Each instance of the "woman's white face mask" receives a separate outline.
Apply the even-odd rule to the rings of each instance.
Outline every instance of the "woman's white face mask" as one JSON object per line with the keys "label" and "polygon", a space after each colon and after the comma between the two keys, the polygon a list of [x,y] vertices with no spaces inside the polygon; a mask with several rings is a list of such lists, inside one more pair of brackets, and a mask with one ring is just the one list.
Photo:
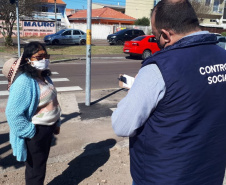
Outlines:
{"label": "woman's white face mask", "polygon": [[36,68],[37,70],[41,70],[42,71],[48,69],[49,63],[50,63],[49,59],[45,59],[43,58],[42,60],[36,61],[30,61],[30,59],[28,59],[30,64],[31,64],[31,66]]}

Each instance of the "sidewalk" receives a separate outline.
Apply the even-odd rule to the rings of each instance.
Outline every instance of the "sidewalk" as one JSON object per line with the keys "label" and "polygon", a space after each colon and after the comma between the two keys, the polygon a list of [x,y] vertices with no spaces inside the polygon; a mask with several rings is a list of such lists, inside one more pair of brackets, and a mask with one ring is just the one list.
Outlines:
{"label": "sidewalk", "polygon": [[[54,185],[74,185],[78,184],[85,185],[99,185],[106,184],[111,185],[132,184],[129,169],[129,161],[128,138],[122,138],[115,135],[111,126],[111,121],[110,117],[114,108],[116,108],[117,104],[127,93],[119,89],[112,89],[110,90],[93,90],[91,93],[91,99],[92,105],[88,107],[84,105],[85,99],[85,92],[83,91],[58,93],[58,97],[62,110],[62,123],[60,135],[54,137],[48,161],[45,184]],[[4,112],[7,100],[1,99],[0,108],[0,184],[5,185],[24,185],[24,164],[16,161],[14,156],[12,156],[12,152],[8,137],[9,129]],[[91,59],[105,59],[115,57],[125,58],[125,56],[105,55],[94,55]],[[9,55],[0,55],[0,68],[9,58],[17,56]],[[85,60],[85,56],[78,56],[80,61]],[[63,61],[54,61],[57,62],[65,62]]]}
{"label": "sidewalk", "polygon": [[[122,138],[115,135],[111,126],[111,122],[110,117],[112,113],[112,108],[116,108],[118,101],[127,94],[125,91],[118,89],[114,89],[110,90],[95,90],[91,92],[91,102],[94,102],[90,107],[84,106],[85,94],[83,91],[77,92],[69,92],[59,93],[58,97],[62,110],[62,119],[61,134],[54,138],[48,162],[47,172],[45,184],[58,185],[90,184],[97,185],[106,184],[110,185],[131,184],[132,182],[129,171],[128,138]],[[16,162],[15,158],[11,155],[12,151],[8,141],[8,133],[9,129],[3,112],[0,112],[0,158],[1,162],[0,169],[0,184],[5,185],[24,185],[24,168],[23,163]],[[6,104],[6,101],[1,103],[0,108]]]}

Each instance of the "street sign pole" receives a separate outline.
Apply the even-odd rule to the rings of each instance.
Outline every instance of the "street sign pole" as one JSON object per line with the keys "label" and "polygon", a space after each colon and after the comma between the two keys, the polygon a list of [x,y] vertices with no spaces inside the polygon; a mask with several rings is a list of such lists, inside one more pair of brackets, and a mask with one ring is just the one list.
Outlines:
{"label": "street sign pole", "polygon": [[17,22],[17,35],[18,49],[18,58],[19,58],[21,54],[20,49],[20,35],[19,20],[19,10],[18,1],[20,0],[16,0],[16,8]]}
{"label": "street sign pole", "polygon": [[56,0],[55,1],[55,34],[57,31],[57,21],[56,8]]}
{"label": "street sign pole", "polygon": [[91,26],[92,8],[92,0],[87,0],[87,30],[86,35],[87,33],[86,46],[86,100],[85,104],[86,106],[90,106],[91,95]]}

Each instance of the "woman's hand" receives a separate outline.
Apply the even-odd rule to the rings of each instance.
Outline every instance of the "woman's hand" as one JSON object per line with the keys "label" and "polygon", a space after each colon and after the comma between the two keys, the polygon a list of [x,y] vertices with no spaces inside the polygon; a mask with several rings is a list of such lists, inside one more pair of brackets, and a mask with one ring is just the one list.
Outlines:
{"label": "woman's hand", "polygon": [[60,127],[57,126],[54,131],[53,133],[56,135],[58,135],[60,132]]}

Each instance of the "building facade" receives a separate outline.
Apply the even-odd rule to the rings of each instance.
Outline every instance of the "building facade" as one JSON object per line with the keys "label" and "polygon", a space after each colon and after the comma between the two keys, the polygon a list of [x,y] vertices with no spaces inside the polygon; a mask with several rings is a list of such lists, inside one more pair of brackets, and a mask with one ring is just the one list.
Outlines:
{"label": "building facade", "polygon": [[55,21],[57,20],[57,30],[61,30],[60,29],[69,27],[70,24],[68,18],[67,19],[66,8],[66,3],[61,0],[56,0],[56,15],[55,12],[55,0],[42,0],[41,11],[42,12],[34,12],[34,18],[40,20],[45,19],[49,19]]}
{"label": "building facade", "polygon": [[151,11],[155,5],[156,5],[159,0],[144,0],[140,1],[136,0],[126,0],[126,9],[125,14],[133,17],[137,19],[145,17],[150,18]]}
{"label": "building facade", "polygon": [[[213,27],[225,29],[226,27],[226,8],[225,4],[226,2],[223,0],[191,0],[189,1],[194,1],[200,3],[199,7],[194,8],[197,12],[198,18],[199,16],[200,25],[204,27]],[[154,7],[160,0],[143,0],[139,1],[135,0],[126,0],[126,7],[125,14],[133,17],[137,19],[140,18],[145,17],[150,18],[150,16],[151,12]]]}

